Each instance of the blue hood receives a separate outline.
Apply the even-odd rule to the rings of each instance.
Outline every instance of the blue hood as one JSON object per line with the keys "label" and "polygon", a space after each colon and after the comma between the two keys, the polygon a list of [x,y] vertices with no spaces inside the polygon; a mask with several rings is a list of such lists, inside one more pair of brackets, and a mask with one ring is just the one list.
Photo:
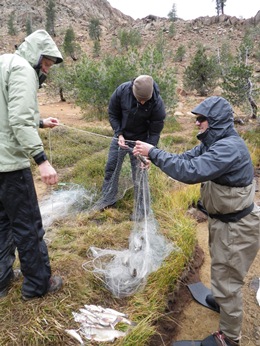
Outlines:
{"label": "blue hood", "polygon": [[226,137],[227,133],[229,136],[232,132],[236,133],[236,130],[234,128],[234,123],[233,110],[229,102],[225,99],[217,96],[213,96],[206,99],[197,106],[191,111],[193,114],[206,116],[209,126],[208,130],[201,134],[198,134],[197,138],[207,146],[209,146],[221,138]]}

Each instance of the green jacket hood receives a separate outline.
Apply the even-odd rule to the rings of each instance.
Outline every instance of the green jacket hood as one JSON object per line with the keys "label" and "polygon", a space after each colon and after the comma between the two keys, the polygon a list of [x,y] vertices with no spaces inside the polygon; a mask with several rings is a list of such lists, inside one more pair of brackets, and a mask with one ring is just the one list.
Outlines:
{"label": "green jacket hood", "polygon": [[57,58],[56,64],[63,62],[63,58],[55,43],[49,34],[44,30],[37,30],[25,38],[23,42],[17,49],[15,53],[24,58],[30,63],[32,67],[36,67],[39,63],[41,59],[41,57],[45,55]]}

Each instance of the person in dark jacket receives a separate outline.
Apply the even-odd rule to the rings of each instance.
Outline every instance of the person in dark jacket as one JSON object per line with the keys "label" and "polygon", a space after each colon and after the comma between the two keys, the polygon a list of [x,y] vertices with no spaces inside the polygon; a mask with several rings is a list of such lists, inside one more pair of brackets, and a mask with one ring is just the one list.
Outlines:
{"label": "person in dark jacket", "polygon": [[110,123],[114,131],[114,136],[112,140],[105,170],[105,175],[102,190],[103,195],[101,204],[103,208],[112,205],[117,201],[118,183],[120,171],[126,154],[129,154],[131,164],[135,195],[136,209],[142,210],[142,200],[137,201],[137,193],[138,189],[137,178],[140,166],[139,161],[132,153],[135,140],[139,139],[156,146],[159,140],[161,132],[164,126],[164,121],[166,114],[164,104],[159,92],[158,86],[154,81],[152,77],[148,75],[141,75],[135,79],[121,84],[114,92],[111,97],[108,110]]}
{"label": "person in dark jacket", "polygon": [[258,206],[254,203],[255,189],[254,171],[249,152],[244,142],[237,132],[234,127],[233,110],[227,100],[221,97],[212,96],[206,99],[191,111],[197,116],[196,123],[200,131],[197,137],[201,143],[192,149],[181,154],[170,154],[151,145],[137,140],[133,154],[146,156],[166,174],[179,181],[189,184],[201,183],[201,198],[202,206],[208,215],[209,241],[211,260],[211,283],[212,295],[206,296],[207,303],[220,310],[220,318],[219,331],[214,333],[202,341],[201,346],[216,345],[225,345],[229,346],[238,345],[241,334],[242,319],[243,313],[241,289],[243,285],[243,281],[259,249],[260,233],[260,211]]}
{"label": "person in dark jacket", "polygon": [[52,66],[63,61],[61,54],[51,37],[45,30],[38,30],[25,38],[14,54],[4,54],[0,56],[0,104],[1,108],[0,117],[1,122],[0,133],[0,157],[1,161],[0,170],[0,298],[5,297],[8,293],[12,281],[14,277],[13,264],[15,260],[15,248],[18,251],[22,275],[23,273],[22,298],[26,300],[43,296],[47,293],[54,292],[62,287],[62,278],[57,275],[52,276],[47,247],[44,241],[44,232],[30,165],[30,158],[33,158],[39,169],[42,181],[49,185],[57,184],[58,178],[56,171],[50,164],[44,151],[43,144],[38,132],[38,127],[53,127],[58,125],[58,119],[50,117],[40,121],[37,97],[37,91]]}

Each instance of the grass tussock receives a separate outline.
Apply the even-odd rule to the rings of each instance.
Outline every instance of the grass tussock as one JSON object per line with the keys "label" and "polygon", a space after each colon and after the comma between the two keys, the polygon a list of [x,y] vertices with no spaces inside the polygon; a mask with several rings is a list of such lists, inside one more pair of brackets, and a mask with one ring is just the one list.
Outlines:
{"label": "grass tussock", "polygon": [[[189,206],[196,202],[199,197],[199,185],[189,186],[177,182],[169,178],[155,167],[151,167],[149,174],[150,191],[152,198],[152,208],[159,227],[159,232],[165,236],[175,247],[157,271],[150,274],[143,288],[131,297],[117,299],[106,288],[103,281],[94,275],[92,268],[93,259],[89,248],[93,246],[103,249],[127,249],[133,225],[129,220],[129,215],[133,208],[133,190],[128,190],[123,200],[119,201],[116,209],[108,209],[103,212],[88,213],[82,212],[54,223],[46,232],[46,236],[53,273],[61,275],[64,281],[64,287],[60,292],[29,302],[24,302],[20,299],[22,279],[14,283],[7,297],[0,300],[0,346],[57,346],[64,345],[69,346],[76,345],[77,341],[73,339],[66,333],[64,329],[76,329],[80,326],[73,320],[72,311],[76,312],[85,304],[94,304],[112,308],[127,314],[136,324],[129,332],[125,338],[116,340],[114,345],[135,346],[149,345],[149,341],[157,332],[154,322],[165,313],[167,294],[173,291],[184,268],[188,263],[193,253],[196,242],[195,232],[196,226],[195,221],[188,216],[186,212]],[[60,171],[64,181],[76,183],[86,188],[93,186],[101,187],[108,146],[110,141],[106,138],[93,138],[85,132],[75,135],[71,134],[70,130],[62,128],[52,134],[50,153],[56,168]],[[47,133],[42,135],[47,148],[49,139]],[[171,126],[177,126],[173,120]],[[118,326],[123,330],[126,326]],[[89,342],[88,345],[97,344]],[[16,266],[20,266],[17,260]],[[177,141],[182,143],[181,138]]]}

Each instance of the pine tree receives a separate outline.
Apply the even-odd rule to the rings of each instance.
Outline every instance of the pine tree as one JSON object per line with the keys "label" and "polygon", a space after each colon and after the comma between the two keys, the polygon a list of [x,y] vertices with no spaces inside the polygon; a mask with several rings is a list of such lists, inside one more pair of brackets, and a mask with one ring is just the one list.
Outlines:
{"label": "pine tree", "polygon": [[26,34],[29,35],[31,34],[33,30],[32,31],[32,27],[31,18],[27,18],[26,23]]}
{"label": "pine tree", "polygon": [[[250,99],[248,98],[251,97],[251,91],[252,85],[250,81],[253,73],[252,67],[248,66],[243,63],[238,63],[233,65],[225,75],[223,81],[222,87],[224,91],[224,95],[229,101],[237,106],[240,106]],[[252,112],[252,117],[255,118],[256,116],[257,106],[252,108],[256,110]]]}
{"label": "pine tree", "polygon": [[56,14],[55,13],[55,1],[53,0],[48,0],[48,2],[46,8],[46,30],[50,35],[55,36],[55,28],[54,30],[55,22],[55,18]]}
{"label": "pine tree", "polygon": [[17,31],[14,25],[14,12],[13,12],[9,15],[8,24],[7,22],[8,26],[8,34],[12,36],[15,36],[17,33]]}
{"label": "pine tree", "polygon": [[216,0],[216,5],[217,15],[219,16],[220,14],[224,14],[224,5],[225,7],[226,0]]}
{"label": "pine tree", "polygon": [[99,41],[100,39],[101,31],[100,24],[100,20],[97,18],[91,18],[89,25],[88,24],[89,34],[90,38],[94,41]]}
{"label": "pine tree", "polygon": [[173,20],[173,22],[177,20],[177,13],[176,6],[175,2],[172,6],[172,8],[170,12],[168,13],[168,17],[172,22]]}
{"label": "pine tree", "polygon": [[209,57],[206,55],[205,48],[201,46],[199,46],[193,59],[190,64],[186,69],[184,73],[184,87],[189,90],[197,90],[200,96],[207,96],[215,87],[220,73],[216,57]]}
{"label": "pine tree", "polygon": [[183,61],[184,55],[185,57],[186,50],[184,45],[180,45],[178,48],[174,57],[174,61],[176,62],[180,62]]}
{"label": "pine tree", "polygon": [[75,41],[75,35],[74,31],[72,27],[68,28],[70,29],[67,29],[64,40],[63,46],[65,54],[69,56],[74,60],[78,60],[77,59],[75,56],[75,48],[76,50]]}

